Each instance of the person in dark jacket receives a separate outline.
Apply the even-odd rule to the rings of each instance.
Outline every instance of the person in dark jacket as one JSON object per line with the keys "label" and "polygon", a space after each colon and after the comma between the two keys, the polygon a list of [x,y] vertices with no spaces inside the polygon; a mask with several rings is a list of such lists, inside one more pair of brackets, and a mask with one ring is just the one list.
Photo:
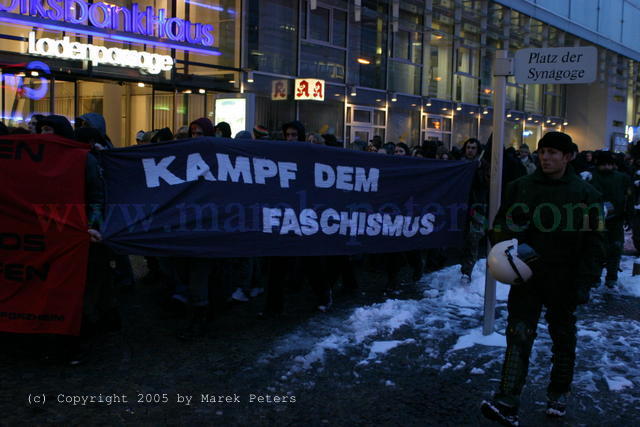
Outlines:
{"label": "person in dark jacket", "polygon": [[289,142],[293,142],[297,141],[302,142],[306,141],[306,135],[304,126],[298,121],[293,121],[286,123],[282,126],[282,130],[283,134],[285,140]]}
{"label": "person in dark jacket", "polygon": [[232,134],[230,125],[226,122],[219,122],[215,127],[215,136],[218,137],[227,138],[231,138]]}
{"label": "person in dark jacket", "polygon": [[463,286],[470,284],[472,272],[478,257],[480,243],[485,234],[486,228],[486,219],[489,189],[488,165],[481,155],[482,151],[480,141],[474,138],[468,138],[462,146],[463,160],[472,161],[477,162],[478,166],[473,179],[468,203],[469,209],[468,219],[465,230],[465,240],[462,253],[461,262],[461,275],[460,282]]}
{"label": "person in dark jacket", "polygon": [[191,122],[189,126],[188,135],[189,139],[190,138],[205,136],[215,136],[215,131],[214,127],[212,123],[208,118],[202,117]]}
{"label": "person in dark jacket", "polygon": [[484,415],[505,425],[518,425],[518,412],[521,392],[527,376],[530,353],[535,339],[538,320],[544,306],[550,335],[552,340],[552,366],[550,383],[547,389],[547,414],[552,417],[565,415],[568,395],[573,378],[576,352],[576,306],[587,302],[590,288],[598,282],[603,253],[602,197],[593,187],[581,180],[568,163],[573,157],[571,136],[560,132],[549,132],[543,136],[538,145],[540,166],[536,171],[509,184],[504,198],[493,225],[493,243],[516,238],[519,245],[528,244],[538,255],[537,264],[531,266],[534,275],[525,283],[511,286],[508,299],[507,344],[499,389],[491,400],[483,402],[481,408]]}
{"label": "person in dark jacket", "polygon": [[41,130],[40,133],[45,134],[54,134],[70,139],[74,139],[74,131],[69,121],[66,117],[58,115],[49,115],[39,121],[38,124]]}
{"label": "person in dark jacket", "polygon": [[614,155],[607,151],[598,151],[595,157],[596,168],[592,173],[590,184],[600,191],[608,209],[606,213],[606,270],[605,285],[610,288],[616,287],[618,272],[624,242],[624,224],[628,217],[628,202],[631,195],[631,181],[628,175],[615,170],[615,162]]}
{"label": "person in dark jacket", "polygon": [[85,127],[93,128],[98,130],[102,135],[105,141],[104,148],[113,148],[113,144],[106,132],[106,123],[104,118],[101,114],[95,113],[86,113],[76,119],[76,128]]}

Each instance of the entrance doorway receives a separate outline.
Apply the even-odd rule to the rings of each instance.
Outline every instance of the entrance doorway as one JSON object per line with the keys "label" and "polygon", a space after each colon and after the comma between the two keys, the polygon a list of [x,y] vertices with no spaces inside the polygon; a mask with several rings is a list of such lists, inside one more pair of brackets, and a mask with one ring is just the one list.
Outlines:
{"label": "entrance doorway", "polygon": [[347,105],[347,122],[346,142],[348,145],[357,141],[363,141],[367,143],[376,135],[380,136],[383,142],[385,138],[386,110],[363,106],[351,105]]}
{"label": "entrance doorway", "polygon": [[451,149],[451,137],[452,121],[451,117],[429,114],[423,114],[422,119],[422,130],[421,135],[423,141],[441,141],[443,145],[449,149]]}

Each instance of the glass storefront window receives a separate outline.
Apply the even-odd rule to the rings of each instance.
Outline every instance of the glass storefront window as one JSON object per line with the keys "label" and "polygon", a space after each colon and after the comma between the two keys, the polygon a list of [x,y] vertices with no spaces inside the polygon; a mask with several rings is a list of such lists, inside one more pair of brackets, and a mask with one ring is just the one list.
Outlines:
{"label": "glass storefront window", "polygon": [[526,85],[525,92],[525,110],[528,112],[538,113],[542,112],[542,85]]}
{"label": "glass storefront window", "polygon": [[177,127],[189,125],[192,121],[205,116],[205,94],[183,93],[177,95],[176,101],[177,99],[176,111],[177,121],[176,125]]}
{"label": "glass storefront window", "polygon": [[[44,81],[39,77],[30,77],[21,73],[13,74],[15,73],[2,73],[2,89],[4,110],[2,115],[3,121],[7,126],[21,126],[26,128],[29,118],[34,114],[50,114],[50,80],[44,77]],[[37,96],[30,96],[26,93],[30,91]]]}
{"label": "glass storefront window", "polygon": [[507,93],[506,108],[519,111],[524,111],[524,86],[513,83],[507,83]]}
{"label": "glass storefront window", "polygon": [[175,132],[179,126],[174,126],[174,113],[175,109],[174,102],[174,92],[170,91],[154,90],[153,115],[153,124],[156,129],[161,129],[167,126]]}
{"label": "glass storefront window", "polygon": [[347,19],[347,12],[334,9],[333,12],[333,30],[332,39],[334,45],[342,47],[346,47]]}
{"label": "glass storefront window", "polygon": [[342,140],[344,131],[344,87],[339,86],[327,85],[325,92],[325,101],[321,102],[311,101],[299,101],[299,114],[301,122],[305,125],[306,133],[313,132],[324,134],[328,133],[335,135],[338,140]]}
{"label": "glass storefront window", "polygon": [[348,82],[355,85],[381,89],[386,89],[386,76],[385,72],[386,66],[388,4],[382,1],[370,0],[363,0],[362,5],[361,22],[350,25],[349,34],[350,64]]}
{"label": "glass storefront window", "polygon": [[300,76],[311,76],[318,78],[340,82],[344,82],[345,74],[345,51],[343,50],[326,47],[322,47],[304,42],[301,46]]}
{"label": "glass storefront window", "polygon": [[330,17],[331,11],[328,9],[320,7],[315,8],[317,9],[310,11],[310,31],[309,31],[311,39],[326,42],[330,42]]}
{"label": "glass storefront window", "polygon": [[54,103],[53,110],[55,114],[64,116],[73,123],[76,117],[75,106],[75,82],[55,80],[54,85]]}
{"label": "glass storefront window", "polygon": [[248,25],[247,32],[249,55],[249,68],[266,72],[288,75],[296,75],[298,34],[297,36],[298,14],[297,2],[292,2],[288,0],[249,0],[247,4],[248,8]]}
{"label": "glass storefront window", "polygon": [[420,94],[420,73],[421,67],[417,65],[390,60],[389,63],[389,89],[395,92],[398,92],[410,94]]}
{"label": "glass storefront window", "polygon": [[478,133],[478,119],[476,115],[472,115],[465,112],[458,112],[453,119],[453,133],[452,135],[453,143],[461,147],[466,140],[471,137],[476,138]]}
{"label": "glass storefront window", "polygon": [[452,59],[452,52],[453,46],[451,36],[447,34],[435,33],[431,35],[431,40],[429,48],[429,54],[426,59],[429,63],[425,64],[426,82],[425,89],[422,95],[433,96],[443,99],[450,99],[451,91]]}
{"label": "glass storefront window", "polygon": [[94,113],[103,114],[104,84],[100,82],[80,81],[78,84],[78,116],[88,113]]}

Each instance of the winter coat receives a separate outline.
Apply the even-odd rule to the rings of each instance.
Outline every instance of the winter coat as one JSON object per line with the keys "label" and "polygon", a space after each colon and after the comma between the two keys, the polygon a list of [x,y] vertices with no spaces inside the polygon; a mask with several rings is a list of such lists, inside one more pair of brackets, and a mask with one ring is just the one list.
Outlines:
{"label": "winter coat", "polygon": [[[494,243],[517,237],[519,243],[526,243],[538,253],[540,258],[534,269],[534,279],[540,279],[537,283],[545,283],[550,289],[557,288],[562,292],[574,293],[580,287],[587,288],[599,281],[602,263],[604,259],[604,242],[601,194],[578,176],[569,164],[564,175],[561,179],[551,179],[538,168],[533,174],[525,176],[509,184],[502,203],[493,225],[492,239]],[[588,231],[584,231],[584,225],[588,225]]]}
{"label": "winter coat", "polygon": [[113,144],[106,132],[106,124],[105,120],[103,116],[97,113],[87,113],[79,117],[83,120],[91,127],[98,130],[105,140],[106,148],[113,149]]}
{"label": "winter coat", "polygon": [[104,185],[101,168],[95,155],[91,151],[87,155],[87,160],[85,172],[86,187],[85,188],[87,207],[87,216],[90,228],[99,229],[102,222],[105,196]]}
{"label": "winter coat", "polygon": [[612,203],[614,207],[614,213],[612,218],[607,221],[622,223],[628,217],[629,207],[627,203],[631,195],[631,179],[627,174],[613,170],[600,170],[596,168],[592,173],[592,179],[589,183],[593,186],[601,193],[604,201]]}

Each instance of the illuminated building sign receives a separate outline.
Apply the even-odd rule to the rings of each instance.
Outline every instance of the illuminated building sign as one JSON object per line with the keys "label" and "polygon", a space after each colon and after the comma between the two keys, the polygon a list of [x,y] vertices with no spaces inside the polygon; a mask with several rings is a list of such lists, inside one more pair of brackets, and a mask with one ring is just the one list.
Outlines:
{"label": "illuminated building sign", "polygon": [[309,100],[324,101],[325,81],[316,79],[295,79],[295,100]]}
{"label": "illuminated building sign", "polygon": [[283,79],[272,80],[271,100],[277,101],[282,100],[288,100],[288,80]]}
{"label": "illuminated building sign", "polygon": [[76,42],[71,42],[69,37],[65,37],[61,40],[46,38],[36,39],[35,32],[30,32],[28,40],[28,53],[38,55],[65,59],[89,61],[95,66],[105,64],[125,67],[138,68],[150,74],[157,74],[161,72],[171,70],[173,66],[173,60],[171,56],[132,50],[93,45]]}
{"label": "illuminated building sign", "polygon": [[194,23],[180,18],[168,17],[165,9],[155,9],[151,6],[143,7],[134,2],[130,8],[97,2],[91,4],[84,0],[0,0],[0,21],[34,26],[40,28],[75,32],[124,41],[135,42],[216,55],[221,53],[210,47],[214,45],[213,24]]}

